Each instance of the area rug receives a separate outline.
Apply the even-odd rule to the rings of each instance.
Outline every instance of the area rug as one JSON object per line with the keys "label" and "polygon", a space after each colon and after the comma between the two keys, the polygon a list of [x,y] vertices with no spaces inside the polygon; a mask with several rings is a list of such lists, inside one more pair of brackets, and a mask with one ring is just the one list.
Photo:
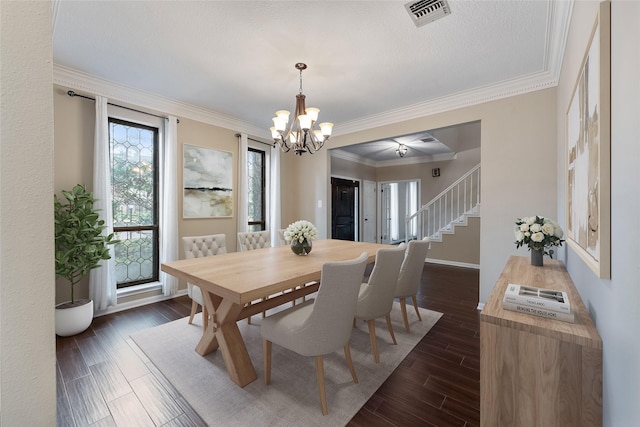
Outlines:
{"label": "area rug", "polygon": [[262,346],[260,331],[260,315],[253,316],[251,325],[242,320],[238,324],[259,378],[241,389],[230,379],[219,350],[202,358],[194,350],[202,334],[201,318],[199,314],[190,326],[185,318],[135,333],[131,337],[152,362],[209,426],[345,426],[443,314],[420,308],[422,321],[418,321],[412,306],[408,307],[411,333],[405,333],[399,303],[395,302],[391,316],[394,331],[398,345],[393,345],[384,320],[376,321],[376,333],[380,358],[380,364],[374,363],[366,322],[358,322],[352,333],[350,344],[352,357],[359,383],[353,382],[342,350],[324,357],[325,383],[329,415],[322,416],[316,378],[314,358],[301,356],[274,344],[272,351],[272,380],[270,386],[264,385]]}

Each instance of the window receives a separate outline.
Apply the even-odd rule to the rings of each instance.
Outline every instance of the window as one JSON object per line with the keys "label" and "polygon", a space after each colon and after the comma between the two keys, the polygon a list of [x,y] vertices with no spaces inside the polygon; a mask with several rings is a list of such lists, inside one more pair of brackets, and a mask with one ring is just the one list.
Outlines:
{"label": "window", "polygon": [[248,196],[248,231],[261,231],[266,229],[266,171],[266,156],[264,151],[255,148],[249,147],[247,155]]}
{"label": "window", "polygon": [[159,132],[157,128],[109,117],[110,161],[112,185],[114,231],[120,241],[115,247],[115,271],[118,289],[130,286],[157,281],[159,268],[158,213],[158,156]]}

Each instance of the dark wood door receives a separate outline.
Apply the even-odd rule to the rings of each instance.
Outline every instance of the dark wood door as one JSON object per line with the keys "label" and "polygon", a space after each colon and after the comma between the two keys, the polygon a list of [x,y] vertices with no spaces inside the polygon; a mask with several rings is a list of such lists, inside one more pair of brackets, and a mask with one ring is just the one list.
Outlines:
{"label": "dark wood door", "polygon": [[332,188],[332,239],[355,240],[355,219],[357,214],[355,205],[358,185],[357,181],[348,180],[337,178],[331,178]]}

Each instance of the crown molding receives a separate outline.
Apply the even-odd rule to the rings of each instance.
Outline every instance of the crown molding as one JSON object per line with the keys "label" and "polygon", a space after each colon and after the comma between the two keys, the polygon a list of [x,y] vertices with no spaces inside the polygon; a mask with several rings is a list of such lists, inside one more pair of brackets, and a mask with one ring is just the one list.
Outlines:
{"label": "crown molding", "polygon": [[430,156],[410,157],[399,158],[391,160],[381,161],[376,161],[376,167],[403,166],[414,164],[419,164],[451,160],[455,160],[457,157],[457,153],[444,153]]}
{"label": "crown molding", "polygon": [[543,72],[488,86],[458,93],[453,95],[411,105],[354,120],[335,125],[333,134],[337,136],[401,122],[458,109],[540,90],[557,86],[558,78],[547,72]]}
{"label": "crown molding", "polygon": [[109,100],[130,104],[155,111],[190,119],[247,134],[258,136],[264,136],[265,130],[257,126],[217,112],[166,98],[150,93],[128,87],[109,81],[66,67],[54,64],[53,69],[53,83],[80,92],[88,94],[106,96]]}
{"label": "crown molding", "polygon": [[330,149],[329,151],[331,158],[338,158],[368,166],[375,167],[383,167],[427,163],[440,161],[455,160],[457,157],[457,153],[448,153],[438,154],[430,156],[410,157],[399,158],[391,160],[375,161],[337,148],[335,149]]}
{"label": "crown molding", "polygon": [[367,158],[345,151],[339,148],[329,149],[330,156],[333,158],[338,158],[349,161],[365,165],[367,166],[376,167],[377,162]]}
{"label": "crown molding", "polygon": [[565,1],[558,1],[550,2],[548,23],[549,23],[546,33],[548,35],[545,62],[550,73],[558,79],[560,74],[564,55],[573,8],[574,0],[569,0]]}

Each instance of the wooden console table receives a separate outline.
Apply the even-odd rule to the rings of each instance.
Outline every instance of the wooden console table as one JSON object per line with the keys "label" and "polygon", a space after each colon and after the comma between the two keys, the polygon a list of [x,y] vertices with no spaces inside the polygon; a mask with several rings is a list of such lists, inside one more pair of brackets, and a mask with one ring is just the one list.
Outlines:
{"label": "wooden console table", "polygon": [[[480,357],[481,425],[485,427],[508,426],[602,426],[602,341],[562,261],[545,259],[543,267],[531,267],[529,257],[512,256],[508,261],[480,315]],[[574,324],[502,309],[502,301],[506,286],[510,283],[560,290],[567,292],[576,319]]]}

